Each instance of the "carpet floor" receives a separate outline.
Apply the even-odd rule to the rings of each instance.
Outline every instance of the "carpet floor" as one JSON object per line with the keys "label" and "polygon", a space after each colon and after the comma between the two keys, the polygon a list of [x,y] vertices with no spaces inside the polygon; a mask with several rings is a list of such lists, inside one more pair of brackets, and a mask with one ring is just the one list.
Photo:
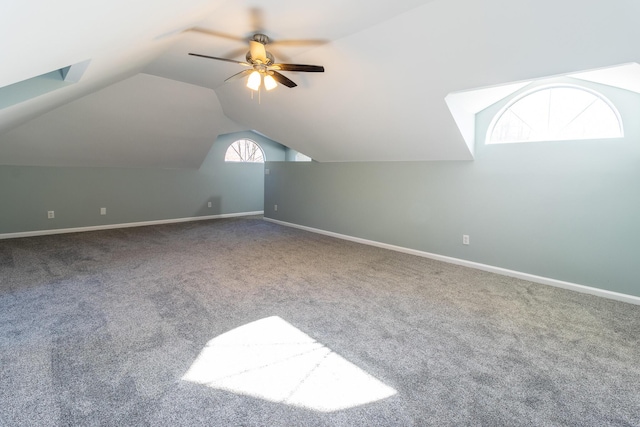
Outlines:
{"label": "carpet floor", "polygon": [[227,219],[0,241],[0,426],[586,426],[640,426],[640,307],[284,227],[256,218]]}

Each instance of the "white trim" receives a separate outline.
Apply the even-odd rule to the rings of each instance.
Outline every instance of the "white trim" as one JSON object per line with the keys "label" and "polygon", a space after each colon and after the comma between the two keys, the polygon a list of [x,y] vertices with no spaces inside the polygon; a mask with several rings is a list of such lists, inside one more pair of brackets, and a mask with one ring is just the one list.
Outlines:
{"label": "white trim", "polygon": [[198,221],[225,218],[258,215],[262,215],[264,211],[256,211],[252,212],[234,213],[203,216],[160,220],[126,223],[111,224],[103,225],[82,227],[58,229],[41,230],[33,231],[0,234],[0,240],[5,239],[28,237],[59,234],[82,232],[126,228],[146,226]]}
{"label": "white trim", "polygon": [[341,234],[278,220],[266,217],[263,217],[264,220],[285,226],[296,228],[341,239],[409,254],[431,259],[467,267],[542,284],[615,300],[637,305],[640,305],[640,297],[615,292],[554,279],[530,274],[461,259],[430,253],[422,251]]}

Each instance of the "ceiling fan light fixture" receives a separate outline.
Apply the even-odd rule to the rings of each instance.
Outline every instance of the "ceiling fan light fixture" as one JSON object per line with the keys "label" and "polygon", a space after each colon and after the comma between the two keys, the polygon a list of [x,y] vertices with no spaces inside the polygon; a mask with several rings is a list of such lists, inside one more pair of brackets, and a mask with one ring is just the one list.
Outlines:
{"label": "ceiling fan light fixture", "polygon": [[255,91],[258,91],[260,87],[261,83],[261,76],[259,72],[257,71],[253,71],[249,76],[246,86],[251,89]]}
{"label": "ceiling fan light fixture", "polygon": [[277,87],[277,83],[273,76],[269,75],[265,75],[264,80],[264,84],[267,91],[269,91]]}

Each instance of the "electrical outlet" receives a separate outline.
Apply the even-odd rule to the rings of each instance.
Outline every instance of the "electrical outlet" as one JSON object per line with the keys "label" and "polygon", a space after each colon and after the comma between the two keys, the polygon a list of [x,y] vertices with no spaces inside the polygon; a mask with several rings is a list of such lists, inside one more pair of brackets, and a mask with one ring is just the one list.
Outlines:
{"label": "electrical outlet", "polygon": [[208,202],[207,206],[209,207],[207,208],[211,208],[212,206],[212,202]]}
{"label": "electrical outlet", "polygon": [[274,211],[278,211],[278,206],[276,203],[274,206]]}
{"label": "electrical outlet", "polygon": [[100,207],[100,215],[106,215],[106,207],[102,207],[101,209]]}
{"label": "electrical outlet", "polygon": [[48,211],[47,214],[47,218],[50,219],[54,219],[55,217],[55,212],[53,211]]}
{"label": "electrical outlet", "polygon": [[270,173],[270,169],[266,168],[268,169],[265,169],[265,175],[269,175]]}
{"label": "electrical outlet", "polygon": [[469,235],[463,235],[463,244],[465,245],[469,245],[470,243],[469,239]]}

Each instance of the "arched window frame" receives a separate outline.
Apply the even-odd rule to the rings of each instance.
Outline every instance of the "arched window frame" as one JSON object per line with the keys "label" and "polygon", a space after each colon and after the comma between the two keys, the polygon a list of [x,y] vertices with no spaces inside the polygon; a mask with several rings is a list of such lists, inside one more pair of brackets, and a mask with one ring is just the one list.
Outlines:
{"label": "arched window frame", "polygon": [[[224,161],[231,163],[259,163],[263,164],[266,160],[266,156],[262,147],[257,142],[247,138],[240,138],[229,145],[225,153]],[[249,143],[258,150],[252,150],[252,154],[247,158],[247,151],[243,151],[242,147],[236,148],[234,147],[238,144]],[[230,152],[233,157],[235,155],[238,159],[230,158]],[[256,152],[260,153],[260,157],[255,157]]]}
{"label": "arched window frame", "polygon": [[[604,95],[600,92],[578,84],[568,83],[551,83],[542,85],[536,87],[514,96],[498,112],[493,118],[488,128],[485,140],[485,144],[489,145],[529,143],[555,141],[576,141],[594,139],[609,139],[620,138],[624,136],[624,128],[622,119],[618,110],[612,102]],[[496,126],[504,114],[514,105],[525,98],[535,93],[556,88],[570,88],[579,90],[589,93],[603,101],[615,115],[621,135],[613,137],[594,137],[578,138],[556,139],[539,139],[507,141],[502,141],[492,142],[491,138]]]}

